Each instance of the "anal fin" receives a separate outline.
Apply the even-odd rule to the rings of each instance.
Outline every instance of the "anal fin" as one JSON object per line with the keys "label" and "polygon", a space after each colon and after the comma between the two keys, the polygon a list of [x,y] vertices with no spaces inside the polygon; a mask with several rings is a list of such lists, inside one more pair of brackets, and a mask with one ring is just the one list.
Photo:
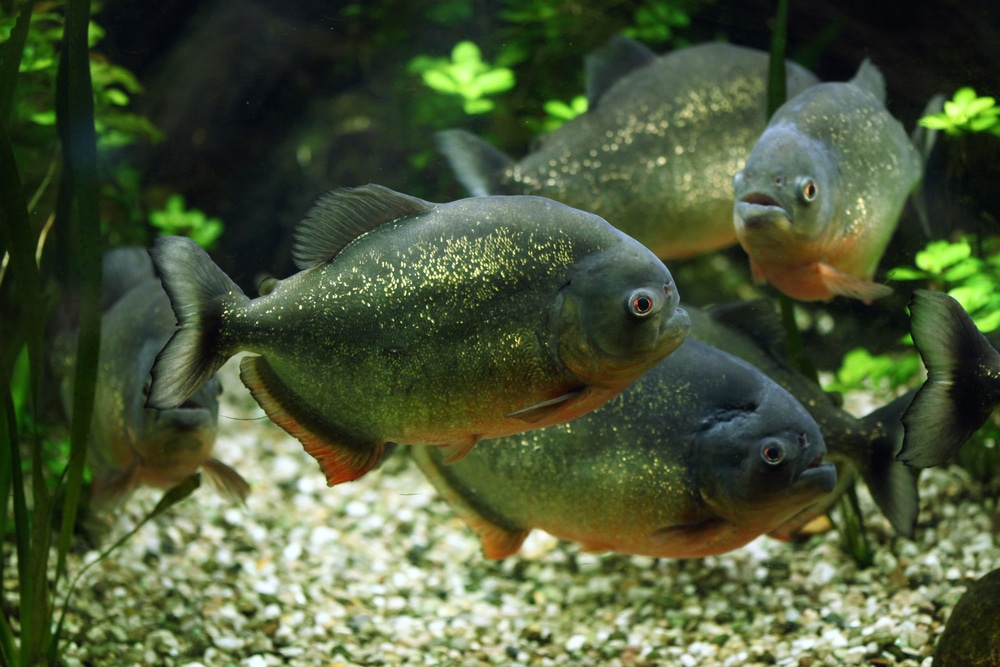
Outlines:
{"label": "anal fin", "polygon": [[302,400],[279,378],[270,365],[263,357],[248,356],[241,360],[241,378],[255,399],[271,420],[301,442],[306,452],[316,459],[331,486],[360,478],[370,470],[381,460],[385,447],[385,442],[363,442],[342,433],[316,413],[303,406]]}
{"label": "anal fin", "polygon": [[514,554],[519,550],[531,529],[518,527],[505,527],[496,520],[489,518],[455,487],[446,471],[442,469],[430,447],[415,446],[410,448],[411,456],[434,487],[455,512],[480,538],[484,557],[494,560],[502,559]]}

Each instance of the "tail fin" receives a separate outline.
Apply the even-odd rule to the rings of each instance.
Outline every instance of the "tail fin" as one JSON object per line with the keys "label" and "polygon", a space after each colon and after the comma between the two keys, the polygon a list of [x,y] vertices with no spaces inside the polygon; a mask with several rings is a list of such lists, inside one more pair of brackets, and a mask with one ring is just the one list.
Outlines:
{"label": "tail fin", "polygon": [[976,327],[971,318],[956,300],[946,294],[925,290],[915,290],[910,303],[912,337],[928,372],[928,377],[902,418],[905,431],[902,449],[896,458],[914,467],[928,467],[940,465],[956,453],[967,440],[981,427],[1000,401],[997,378],[1000,373],[1000,355]]}
{"label": "tail fin", "polygon": [[151,372],[152,384],[146,403],[147,408],[165,409],[178,406],[188,398],[222,366],[229,357],[218,348],[221,317],[224,310],[248,302],[247,297],[212,261],[204,250],[189,238],[168,236],[158,238],[149,252],[156,267],[177,319],[179,327],[158,356]]}
{"label": "tail fin", "polygon": [[915,393],[911,391],[860,419],[864,425],[860,430],[865,433],[876,434],[870,441],[870,457],[868,466],[860,471],[874,501],[899,534],[912,539],[919,509],[919,501],[916,472],[894,460],[903,436],[903,428],[900,418],[911,402]]}
{"label": "tail fin", "polygon": [[463,130],[447,130],[436,133],[435,140],[438,151],[447,159],[455,175],[472,196],[486,196],[494,194],[519,194],[509,190],[500,181],[501,177],[514,163],[512,159],[504,153],[490,145],[475,135]]}

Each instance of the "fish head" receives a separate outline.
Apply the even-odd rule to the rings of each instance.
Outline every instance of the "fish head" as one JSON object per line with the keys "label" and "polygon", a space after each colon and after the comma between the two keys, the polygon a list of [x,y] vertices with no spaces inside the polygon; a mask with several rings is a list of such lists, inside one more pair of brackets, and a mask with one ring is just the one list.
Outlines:
{"label": "fish head", "polygon": [[559,363],[587,385],[623,388],[636,379],[679,346],[687,336],[690,322],[686,312],[679,307],[679,294],[668,269],[652,253],[628,237],[629,243],[623,243],[612,250],[592,254],[577,263],[559,293],[553,313],[552,336]]}
{"label": "fish head", "polygon": [[767,382],[758,386],[757,390],[742,394],[732,394],[724,408],[705,418],[694,449],[696,477],[701,499],[714,513],[731,523],[747,526],[756,526],[765,533],[834,489],[838,480],[834,464],[824,460],[826,446],[818,426],[801,405],[777,385]]}
{"label": "fish head", "polygon": [[787,263],[814,260],[812,256],[799,256],[819,253],[828,246],[836,232],[834,225],[839,188],[837,168],[822,143],[797,131],[794,124],[782,123],[767,130],[754,147],[743,169],[734,176],[734,223],[738,239],[754,260]]}

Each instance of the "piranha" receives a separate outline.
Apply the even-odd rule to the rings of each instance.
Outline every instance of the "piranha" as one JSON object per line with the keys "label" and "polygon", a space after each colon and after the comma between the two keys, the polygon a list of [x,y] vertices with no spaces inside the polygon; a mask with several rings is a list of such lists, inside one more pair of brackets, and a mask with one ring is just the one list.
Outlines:
{"label": "piranha", "polygon": [[849,484],[853,484],[856,471],[864,480],[876,504],[899,534],[912,538],[919,508],[916,479],[911,470],[893,460],[903,438],[903,426],[899,420],[913,398],[913,391],[905,394],[861,418],[857,418],[839,407],[833,396],[791,366],[784,351],[784,328],[772,304],[765,299],[720,305],[704,310],[685,306],[691,321],[690,337],[734,355],[756,367],[798,399],[818,424],[827,446],[827,458],[838,466],[838,487],[822,501],[770,534],[783,539],[790,538],[812,519],[821,515],[838,500]]}
{"label": "piranha", "polygon": [[892,293],[888,286],[871,282],[878,264],[898,222],[903,206],[921,178],[922,159],[899,123],[885,108],[885,84],[880,71],[866,59],[851,81],[816,85],[791,98],[776,111],[740,172],[733,179],[735,193],[734,216],[736,235],[749,257],[754,277],[801,301],[829,300],[838,294],[868,302]]}
{"label": "piranha", "polygon": [[924,362],[928,375],[903,417],[905,432],[902,448],[896,459],[915,467],[925,468],[940,465],[954,455],[1000,406],[1000,353],[978,329],[970,316],[955,299],[944,293],[926,290],[914,290],[910,304],[910,328],[913,341]]}
{"label": "piranha", "polygon": [[[767,124],[766,102],[768,53],[722,43],[706,43],[658,56],[637,42],[617,35],[585,61],[588,111],[541,138],[538,149],[517,162],[468,132],[452,129],[436,135],[437,146],[470,194],[539,194],[605,217],[664,259],[683,258],[734,244],[731,179],[744,163]],[[788,94],[796,94],[819,81],[807,70],[789,61],[786,65]]]}
{"label": "piranha", "polygon": [[[169,490],[200,469],[224,498],[243,503],[250,487],[236,471],[210,455],[216,438],[220,382],[213,376],[176,407],[153,409],[144,407],[151,380],[150,370],[158,353],[173,333],[175,321],[169,300],[155,275],[147,251],[142,248],[119,248],[104,254],[101,337],[95,398],[87,454],[93,477],[93,501],[97,507],[112,507],[121,503],[141,484]],[[73,352],[68,352],[62,367],[64,404],[69,413],[72,403]],[[75,351],[75,334],[57,340],[57,349]]]}
{"label": "piranha", "polygon": [[772,529],[834,489],[837,477],[833,464],[824,462],[825,443],[816,423],[791,395],[746,362],[690,339],[630,387],[602,407],[574,421],[518,435],[483,442],[460,462],[444,466],[441,453],[431,448],[413,448],[411,454],[438,491],[481,538],[484,556],[495,560],[514,554],[533,527],[581,544],[586,551],[612,551],[658,557],[689,558],[720,554],[741,546]]}
{"label": "piranha", "polygon": [[482,438],[502,436],[577,418],[609,400],[682,343],[689,326],[669,271],[652,253],[599,217],[541,197],[489,197],[434,204],[375,185],[331,191],[319,198],[298,228],[293,254],[300,273],[268,285],[260,297],[250,300],[193,241],[171,236],[158,239],[151,252],[177,316],[179,328],[157,359],[148,404],[157,408],[180,404],[226,360],[241,350],[256,353],[241,360],[241,378],[270,419],[300,440],[333,485],[361,477],[379,461],[387,443],[445,446],[447,461],[459,460]]}

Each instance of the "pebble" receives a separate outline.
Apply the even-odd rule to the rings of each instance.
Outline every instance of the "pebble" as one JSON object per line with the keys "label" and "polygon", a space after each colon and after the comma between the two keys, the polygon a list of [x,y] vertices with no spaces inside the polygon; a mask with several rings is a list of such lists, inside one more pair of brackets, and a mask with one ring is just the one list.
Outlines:
{"label": "pebble", "polygon": [[[404,455],[391,457],[380,469],[354,482],[330,488],[301,445],[265,421],[222,421],[215,456],[233,464],[254,484],[246,510],[229,506],[206,486],[162,517],[148,523],[114,555],[87,571],[71,601],[66,620],[65,664],[271,667],[437,665],[483,667],[490,665],[687,665],[700,667],[878,665],[882,667],[929,667],[934,646],[967,583],[991,571],[1000,559],[982,486],[955,468],[925,470],[920,479],[921,510],[915,541],[891,536],[866,493],[859,493],[876,562],[862,571],[843,550],[835,531],[798,545],[762,538],[728,555],[684,561],[581,552],[578,547],[541,534],[530,539],[526,552],[498,562],[483,559],[478,541]],[[143,488],[128,502],[108,540],[124,533],[155,505],[160,492]],[[224,414],[253,417],[250,398],[238,393],[235,367],[226,365]],[[4,568],[3,595],[13,609],[16,566]],[[71,553],[69,577],[96,555]]]}

